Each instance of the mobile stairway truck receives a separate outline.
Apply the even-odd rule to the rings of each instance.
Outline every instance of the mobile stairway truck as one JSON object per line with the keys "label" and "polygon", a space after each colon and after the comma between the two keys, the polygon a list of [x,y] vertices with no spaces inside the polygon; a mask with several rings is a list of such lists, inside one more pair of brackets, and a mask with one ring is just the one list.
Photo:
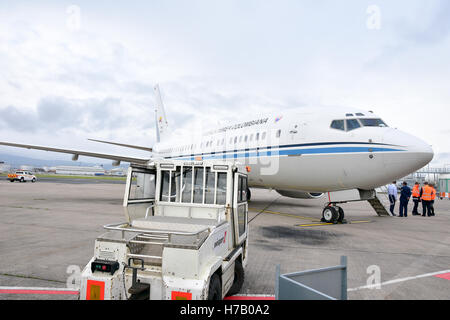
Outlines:
{"label": "mobile stairway truck", "polygon": [[108,231],[96,239],[95,244],[94,255],[82,272],[80,299],[94,300],[109,299],[173,299],[220,299],[239,292],[244,282],[244,270],[247,260],[248,234],[247,174],[237,164],[196,161],[187,162],[159,160],[145,166],[133,165],[129,168],[123,204],[127,222],[103,226]]}

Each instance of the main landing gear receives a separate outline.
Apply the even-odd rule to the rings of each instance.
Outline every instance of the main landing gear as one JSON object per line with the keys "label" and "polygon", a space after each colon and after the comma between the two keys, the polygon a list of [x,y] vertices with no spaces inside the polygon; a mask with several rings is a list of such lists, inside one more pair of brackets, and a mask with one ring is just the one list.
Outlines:
{"label": "main landing gear", "polygon": [[337,223],[341,223],[343,224],[347,223],[345,219],[344,210],[340,207],[333,203],[329,203],[323,210],[321,222],[337,224]]}

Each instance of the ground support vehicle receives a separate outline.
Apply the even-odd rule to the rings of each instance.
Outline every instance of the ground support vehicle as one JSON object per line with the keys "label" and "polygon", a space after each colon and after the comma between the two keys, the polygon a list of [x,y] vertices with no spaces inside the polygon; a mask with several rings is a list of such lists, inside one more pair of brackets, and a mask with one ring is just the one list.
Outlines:
{"label": "ground support vehicle", "polygon": [[244,281],[244,269],[247,263],[248,231],[247,176],[236,164],[198,161],[171,161],[159,160],[144,166],[133,165],[129,168],[124,199],[124,206],[127,222],[105,226],[107,232],[96,239],[94,255],[82,272],[80,299],[221,299],[228,295],[238,293]]}
{"label": "ground support vehicle", "polygon": [[34,176],[31,172],[25,171],[17,171],[13,174],[8,174],[7,179],[11,182],[17,181],[21,182],[25,182],[30,181],[34,183],[37,179],[35,175]]}

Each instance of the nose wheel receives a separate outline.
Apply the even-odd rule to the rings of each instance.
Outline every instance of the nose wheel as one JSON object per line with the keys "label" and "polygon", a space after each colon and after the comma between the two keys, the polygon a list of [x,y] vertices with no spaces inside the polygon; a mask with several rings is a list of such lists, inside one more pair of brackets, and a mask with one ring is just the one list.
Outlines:
{"label": "nose wheel", "polygon": [[341,207],[330,204],[324,208],[321,221],[327,223],[331,223],[335,224],[340,223],[346,223],[344,211]]}

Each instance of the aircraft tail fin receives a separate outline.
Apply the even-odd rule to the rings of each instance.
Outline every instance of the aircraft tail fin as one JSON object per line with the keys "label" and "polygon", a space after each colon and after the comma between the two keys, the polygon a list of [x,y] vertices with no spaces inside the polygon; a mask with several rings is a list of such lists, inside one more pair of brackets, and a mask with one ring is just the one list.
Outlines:
{"label": "aircraft tail fin", "polygon": [[161,96],[161,95],[158,83],[154,88],[156,100],[155,114],[156,126],[156,130],[157,142],[159,142],[164,139],[164,136],[167,135],[168,131],[168,124],[167,119],[165,113],[164,107]]}

